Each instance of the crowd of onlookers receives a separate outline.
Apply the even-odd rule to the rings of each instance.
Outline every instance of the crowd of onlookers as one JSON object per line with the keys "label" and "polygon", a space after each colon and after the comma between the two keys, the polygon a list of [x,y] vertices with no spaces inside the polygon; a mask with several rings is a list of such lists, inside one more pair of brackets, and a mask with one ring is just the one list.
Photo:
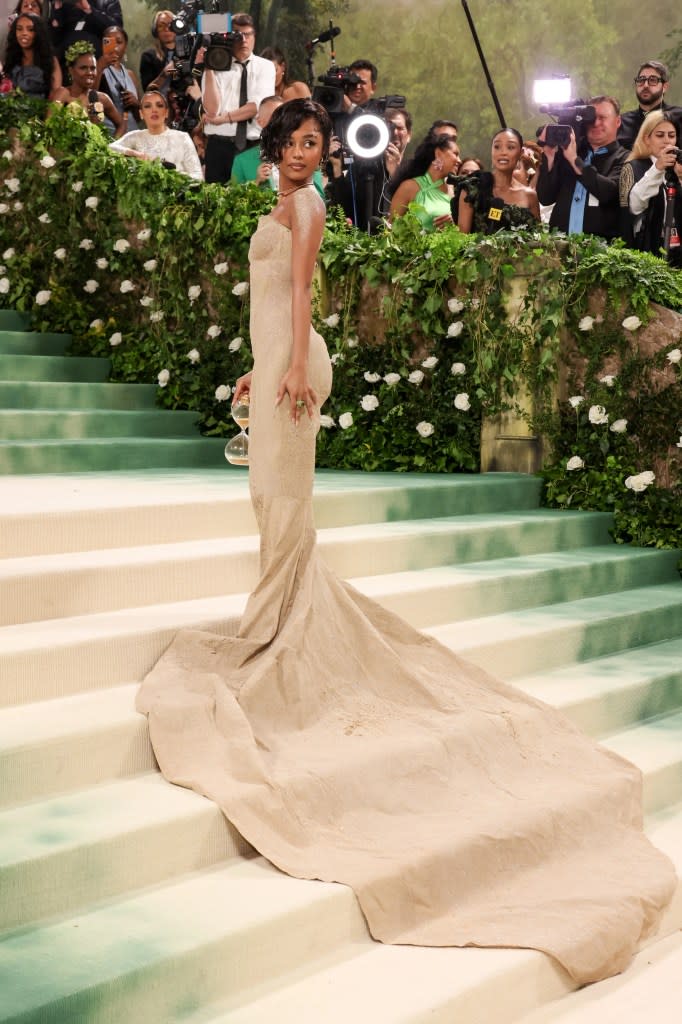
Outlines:
{"label": "crowd of onlookers", "polygon": [[[682,108],[667,105],[668,69],[655,59],[641,65],[634,80],[637,105],[622,114],[617,99],[603,94],[587,101],[592,113],[580,127],[573,123],[560,145],[549,145],[543,128],[534,140],[524,140],[514,128],[497,131],[485,160],[460,154],[457,126],[453,120],[437,119],[409,157],[413,121],[400,96],[376,99],[378,70],[369,60],[356,60],[344,72],[342,86],[324,95],[334,128],[330,157],[315,175],[315,185],[328,203],[341,205],[350,221],[370,232],[412,209],[428,232],[455,223],[462,231],[490,233],[503,229],[521,230],[541,220],[564,232],[594,234],[609,240],[620,237],[635,248],[664,253],[673,265],[682,265],[680,230],[682,223]],[[138,76],[126,63],[128,41],[119,0],[19,0],[10,23],[1,71],[0,92],[16,90],[64,104],[80,103],[89,118],[111,133],[113,150],[135,159],[157,159],[200,181],[255,184],[264,189],[278,189],[278,167],[260,159],[259,136],[279,104],[312,96],[306,82],[290,80],[285,55],[275,47],[255,55],[255,25],[249,14],[233,15],[232,30],[238,34],[228,70],[203,69],[203,47],[190,63],[177,60],[173,12],[159,9],[151,23],[152,45],[142,53]],[[388,137],[377,155],[367,156],[350,143],[350,127],[362,113],[387,124]]]}

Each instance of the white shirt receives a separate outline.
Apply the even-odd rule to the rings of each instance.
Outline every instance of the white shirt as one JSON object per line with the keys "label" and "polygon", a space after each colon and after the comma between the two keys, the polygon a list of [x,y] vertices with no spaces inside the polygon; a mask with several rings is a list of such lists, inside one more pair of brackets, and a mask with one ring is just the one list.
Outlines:
{"label": "white shirt", "polygon": [[[254,102],[257,109],[264,98],[275,95],[275,66],[272,61],[253,55],[248,58],[247,69],[247,102]],[[220,101],[218,113],[223,114],[240,108],[240,93],[242,65],[234,61],[230,70],[213,72]],[[219,135],[229,137],[236,137],[237,123],[232,122],[218,125],[206,124],[204,130],[206,135]],[[246,122],[247,128],[247,140],[254,141],[260,138],[261,130],[254,120],[250,120]]]}
{"label": "white shirt", "polygon": [[628,202],[631,213],[637,217],[643,214],[651,201],[657,194],[665,180],[665,170],[659,170],[655,165],[657,157],[651,156],[652,165],[639,180],[633,186],[628,197]]}
{"label": "white shirt", "polygon": [[166,127],[160,134],[153,134],[145,129],[132,131],[109,144],[112,150],[125,153],[128,149],[145,154],[156,159],[161,159],[174,163],[177,171],[203,182],[203,173],[195,146],[187,133]]}

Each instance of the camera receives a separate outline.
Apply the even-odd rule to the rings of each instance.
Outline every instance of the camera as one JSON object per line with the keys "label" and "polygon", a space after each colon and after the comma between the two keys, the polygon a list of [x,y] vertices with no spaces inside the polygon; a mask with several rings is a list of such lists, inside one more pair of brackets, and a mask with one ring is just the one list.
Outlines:
{"label": "camera", "polygon": [[202,39],[203,44],[207,47],[204,62],[204,67],[214,71],[224,71],[229,70],[232,64],[234,47],[242,43],[245,37],[239,32],[214,32]]}
{"label": "camera", "polygon": [[348,67],[332,65],[326,73],[318,77],[318,81],[322,85],[314,87],[312,96],[313,100],[321,105],[330,114],[342,113],[344,109],[343,99],[346,94],[351,87],[361,83],[362,79]]}
{"label": "camera", "polygon": [[586,104],[583,100],[579,99],[563,103],[540,106],[540,112],[548,114],[556,119],[560,123],[549,123],[538,129],[536,133],[538,137],[545,129],[545,146],[564,148],[570,143],[571,128],[575,134],[578,147],[583,140],[585,128],[594,123],[596,118],[596,111],[594,106]]}

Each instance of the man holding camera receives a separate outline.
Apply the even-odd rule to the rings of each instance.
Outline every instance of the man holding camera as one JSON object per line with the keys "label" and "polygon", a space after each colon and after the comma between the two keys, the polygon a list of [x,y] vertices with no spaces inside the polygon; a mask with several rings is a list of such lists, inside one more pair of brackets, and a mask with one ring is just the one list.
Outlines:
{"label": "man holding camera", "polygon": [[229,182],[234,158],[237,154],[257,145],[260,137],[260,128],[254,120],[261,100],[275,93],[275,66],[273,62],[254,55],[255,31],[252,16],[240,12],[232,17],[232,31],[239,37],[232,47],[232,63],[228,71],[213,71],[206,62],[202,82],[202,96],[205,115],[206,153],[206,182]]}
{"label": "man holding camera", "polygon": [[[537,197],[543,206],[554,204],[549,223],[551,227],[570,234],[582,233],[598,235],[606,239],[614,239],[620,232],[619,191],[620,170],[629,153],[617,141],[617,133],[620,125],[619,102],[610,96],[598,96],[588,101],[588,106],[594,108],[594,120],[589,123],[579,148],[574,128],[568,129],[560,145],[552,145],[551,131],[565,126],[549,125],[542,129],[538,141],[543,148],[543,156],[537,182]],[[550,134],[549,145],[546,139],[548,129]]]}
{"label": "man holding camera", "polygon": [[621,125],[618,132],[618,142],[629,151],[632,147],[646,115],[651,111],[663,110],[676,127],[679,141],[682,134],[682,108],[669,105],[663,101],[669,86],[669,73],[666,65],[654,60],[650,60],[641,65],[634,80],[638,105],[636,109],[625,112],[621,117]]}

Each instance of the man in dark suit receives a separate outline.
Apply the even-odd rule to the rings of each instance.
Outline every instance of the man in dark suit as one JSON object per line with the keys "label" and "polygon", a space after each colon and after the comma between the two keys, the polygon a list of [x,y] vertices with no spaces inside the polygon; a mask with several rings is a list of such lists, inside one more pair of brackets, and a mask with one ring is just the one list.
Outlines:
{"label": "man in dark suit", "polygon": [[611,239],[619,235],[620,220],[619,201],[619,184],[620,170],[629,152],[617,143],[617,133],[620,126],[619,105],[616,99],[606,96],[597,96],[587,102],[595,108],[595,120],[587,128],[579,153],[574,131],[568,145],[562,148],[545,146],[544,141],[544,129],[538,140],[543,146],[543,155],[537,185],[538,199],[543,206],[554,205],[549,222],[550,226],[570,234],[581,233],[592,234]]}
{"label": "man in dark suit", "polygon": [[628,150],[632,149],[636,137],[646,115],[653,111],[664,110],[678,130],[678,140],[682,132],[682,108],[668,105],[663,99],[669,88],[669,75],[667,66],[661,62],[650,60],[641,65],[634,80],[638,105],[636,109],[625,112],[621,117],[621,125],[618,131],[618,142]]}

